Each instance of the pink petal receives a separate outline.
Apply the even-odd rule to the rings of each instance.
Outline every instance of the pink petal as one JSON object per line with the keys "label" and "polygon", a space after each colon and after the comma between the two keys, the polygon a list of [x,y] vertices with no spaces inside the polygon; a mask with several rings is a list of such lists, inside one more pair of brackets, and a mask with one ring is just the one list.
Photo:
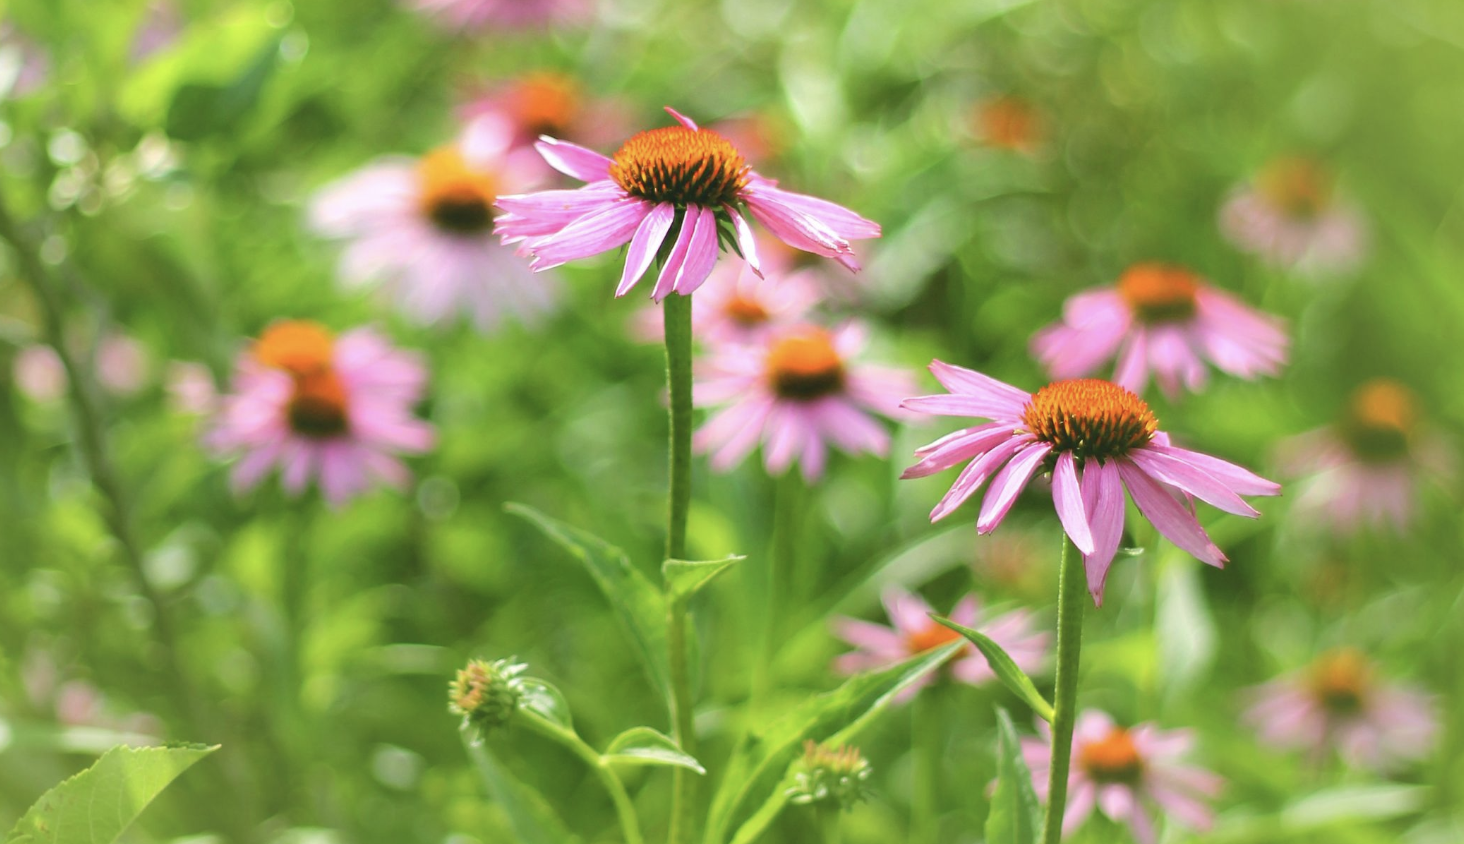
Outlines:
{"label": "pink petal", "polygon": [[694,232],[693,206],[689,206],[683,213],[677,237],[658,276],[657,283],[652,292],[652,299],[658,303],[675,290],[677,274],[685,261]]}
{"label": "pink petal", "polygon": [[540,271],[574,260],[597,254],[619,246],[628,241],[644,219],[654,209],[651,204],[642,200],[631,200],[618,203],[600,212],[580,218],[557,233],[533,242],[529,247],[535,256],[533,268]]}
{"label": "pink petal", "polygon": [[672,290],[681,295],[690,295],[705,282],[714,266],[719,253],[718,226],[715,212],[711,208],[688,206],[686,212],[688,218],[695,209],[697,213],[693,232],[684,259],[677,271]]}
{"label": "pink petal", "polygon": [[1150,443],[1145,450],[1163,454],[1183,461],[1198,468],[1225,483],[1234,492],[1241,495],[1272,496],[1279,494],[1281,486],[1232,463],[1204,454],[1164,444]]}
{"label": "pink petal", "polygon": [[1142,469],[1128,460],[1122,458],[1116,461],[1123,481],[1142,514],[1152,523],[1158,531],[1176,545],[1207,564],[1223,568],[1226,557],[1213,543],[1193,515]]}
{"label": "pink petal", "polygon": [[951,513],[976,491],[998,468],[1021,448],[1032,441],[1021,437],[1015,436],[999,444],[967,466],[961,473],[945,495],[931,512],[930,517],[931,522],[940,520]]}
{"label": "pink petal", "polygon": [[611,159],[601,154],[569,142],[543,136],[534,146],[543,158],[553,167],[563,173],[586,182],[591,182],[608,179]]}
{"label": "pink petal", "polygon": [[1070,451],[1065,451],[1059,455],[1054,470],[1052,488],[1054,505],[1064,529],[1075,545],[1085,556],[1094,553],[1094,541],[1088,521],[1090,517],[1085,510],[1082,493],[1079,484],[1075,459]]}
{"label": "pink petal", "polygon": [[659,203],[647,214],[637,228],[631,240],[621,280],[615,294],[616,298],[622,296],[634,286],[653,261],[674,221],[675,209],[670,203]]}
{"label": "pink petal", "polygon": [[1048,443],[1036,442],[1028,446],[1014,457],[1002,470],[994,480],[984,499],[977,523],[978,533],[984,534],[992,531],[1000,524],[1033,474],[1052,448]]}
{"label": "pink petal", "polygon": [[1224,511],[1254,519],[1261,514],[1251,507],[1219,480],[1195,466],[1180,459],[1157,451],[1152,452],[1145,448],[1139,448],[1130,452],[1129,458],[1152,477],[1182,490]]}
{"label": "pink petal", "polygon": [[740,250],[746,263],[759,278],[763,277],[757,252],[756,244],[751,228],[742,215],[732,206],[728,205],[723,207],[732,222]]}
{"label": "pink petal", "polygon": [[1101,607],[1108,573],[1122,537],[1124,520],[1124,490],[1116,461],[1101,462],[1090,460],[1085,467],[1082,479],[1082,491],[1086,511],[1089,515],[1094,541],[1094,552],[1084,556],[1085,571],[1090,592],[1096,605]]}
{"label": "pink petal", "polygon": [[698,131],[699,127],[696,123],[669,106],[665,106],[664,110],[674,118],[679,123],[683,126],[693,131]]}

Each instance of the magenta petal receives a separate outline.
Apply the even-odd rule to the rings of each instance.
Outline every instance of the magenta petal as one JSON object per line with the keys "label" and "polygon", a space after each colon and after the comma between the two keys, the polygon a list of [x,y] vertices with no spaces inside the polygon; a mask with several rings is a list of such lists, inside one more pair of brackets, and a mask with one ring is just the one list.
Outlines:
{"label": "magenta petal", "polygon": [[974,459],[1014,435],[1012,428],[1008,423],[995,422],[958,431],[915,452],[922,460],[904,471],[900,477],[906,479],[924,477],[951,467],[963,461]]}
{"label": "magenta petal", "polygon": [[698,131],[699,127],[696,123],[673,108],[665,105],[664,110],[674,118],[679,123],[683,126],[693,131]]}
{"label": "magenta petal", "polygon": [[1140,467],[1126,459],[1118,459],[1117,464],[1123,481],[1142,514],[1152,523],[1158,531],[1176,545],[1209,565],[1223,568],[1226,557],[1213,543],[1193,515]]}
{"label": "magenta petal", "polygon": [[540,271],[577,259],[597,254],[619,246],[627,242],[653,207],[648,202],[636,200],[619,203],[600,212],[580,218],[556,234],[532,242],[529,247],[535,258],[533,269]]}
{"label": "magenta petal", "polygon": [[748,265],[759,278],[763,277],[757,252],[755,240],[750,226],[738,211],[730,205],[725,205],[724,209],[732,222],[742,256]]}
{"label": "magenta petal", "polygon": [[1015,387],[975,371],[943,362],[939,360],[933,360],[928,368],[934,376],[950,393],[972,396],[983,399],[995,406],[1010,408],[1015,415],[1019,415],[1024,407],[1031,399],[1031,395]]}
{"label": "magenta petal", "polygon": [[957,508],[979,488],[999,467],[1029,441],[1015,436],[994,447],[984,455],[971,463],[962,471],[946,494],[931,512],[930,517],[932,522],[940,520]]}
{"label": "magenta petal", "polygon": [[654,301],[659,302],[674,291],[677,275],[686,258],[694,232],[693,206],[689,206],[682,214],[680,229],[676,240],[662,268],[652,295]]}
{"label": "magenta petal", "polygon": [[714,266],[719,253],[718,226],[715,212],[707,207],[687,206],[687,216],[697,211],[695,224],[685,257],[677,272],[673,285],[674,291],[681,295],[690,295],[705,282]]}
{"label": "magenta petal", "polygon": [[1083,498],[1094,540],[1094,552],[1084,557],[1085,570],[1090,592],[1096,606],[1101,606],[1108,572],[1122,538],[1124,519],[1124,489],[1116,462],[1111,460],[1103,463],[1091,459],[1085,467],[1081,481]]}
{"label": "magenta petal", "polygon": [[606,156],[575,144],[545,136],[533,145],[543,158],[555,169],[569,176],[588,182],[609,179],[609,168],[613,161]]}
{"label": "magenta petal", "polygon": [[655,206],[640,224],[631,240],[621,281],[615,293],[616,298],[622,296],[632,288],[649,267],[674,221],[675,213],[674,205],[662,203]]}
{"label": "magenta petal", "polygon": [[1148,451],[1161,453],[1178,459],[1197,467],[1223,482],[1234,492],[1243,495],[1273,496],[1279,494],[1281,487],[1277,484],[1236,465],[1212,456],[1164,444],[1152,443],[1145,447]]}
{"label": "magenta petal", "polygon": [[978,533],[989,533],[997,527],[1010,510],[1020,493],[1052,448],[1048,443],[1035,442],[1018,453],[1002,470],[993,481],[984,499],[977,523]]}
{"label": "magenta petal", "polygon": [[1052,487],[1054,506],[1065,531],[1076,547],[1086,556],[1095,552],[1094,542],[1079,483],[1075,459],[1070,451],[1064,451],[1058,457],[1054,470]]}
{"label": "magenta petal", "polygon": [[1193,465],[1173,456],[1143,448],[1130,452],[1130,459],[1148,474],[1160,481],[1176,487],[1224,511],[1254,519],[1260,515],[1220,480]]}

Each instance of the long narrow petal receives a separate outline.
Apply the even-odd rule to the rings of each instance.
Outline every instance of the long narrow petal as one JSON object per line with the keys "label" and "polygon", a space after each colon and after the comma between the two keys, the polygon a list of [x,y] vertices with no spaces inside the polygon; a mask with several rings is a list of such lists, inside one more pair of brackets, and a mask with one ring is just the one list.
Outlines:
{"label": "long narrow petal", "polygon": [[1193,515],[1142,469],[1125,458],[1116,460],[1123,481],[1142,514],[1152,523],[1158,531],[1176,545],[1207,564],[1222,568],[1227,558],[1210,539]]}
{"label": "long narrow petal", "polygon": [[1141,447],[1129,453],[1130,459],[1152,477],[1176,487],[1226,512],[1251,518],[1261,515],[1221,481],[1203,470],[1178,458]]}
{"label": "long narrow petal", "polygon": [[660,203],[653,208],[640,224],[631,240],[621,280],[615,294],[616,298],[622,296],[632,288],[649,267],[663,242],[674,220],[675,214],[674,206],[669,203]]}
{"label": "long narrow petal", "polygon": [[687,256],[688,250],[694,231],[694,219],[691,206],[681,214],[681,222],[677,238],[661,270],[652,293],[653,300],[659,302],[673,291],[678,273]]}
{"label": "long narrow petal", "polygon": [[674,118],[679,123],[683,126],[694,131],[698,131],[699,127],[694,121],[680,113],[670,106],[665,106],[664,110]]}
{"label": "long narrow petal", "polygon": [[555,169],[565,174],[586,182],[591,182],[608,179],[610,166],[614,162],[604,155],[572,143],[547,136],[541,136],[534,146],[543,158]]}
{"label": "long narrow petal", "polygon": [[1231,490],[1240,495],[1273,496],[1279,494],[1281,486],[1232,463],[1212,456],[1165,444],[1156,443],[1146,445],[1145,450],[1164,454],[1179,459],[1199,468],[1228,485]]}
{"label": "long narrow petal", "polygon": [[1009,423],[1016,423],[1020,416],[1020,412],[1012,412],[1011,405],[976,396],[963,394],[941,394],[906,398],[899,404],[902,408],[927,414],[982,418]]}
{"label": "long narrow petal", "polygon": [[1081,481],[1083,498],[1093,535],[1094,553],[1085,555],[1084,561],[1089,589],[1096,606],[1101,606],[1108,572],[1122,538],[1124,519],[1124,489],[1116,462],[1111,460],[1103,463],[1091,459],[1085,467]]}
{"label": "long narrow petal", "polygon": [[989,533],[997,527],[1009,511],[1020,493],[1052,448],[1048,443],[1035,442],[1018,453],[1003,469],[993,481],[984,499],[977,523],[978,534]]}
{"label": "long narrow petal", "polygon": [[556,234],[531,242],[529,249],[536,256],[532,266],[537,272],[574,260],[597,254],[617,247],[627,242],[653,207],[647,202],[638,200],[620,203],[603,211],[577,220]]}
{"label": "long narrow petal", "polygon": [[946,494],[931,512],[930,517],[932,522],[938,521],[951,513],[976,491],[1000,466],[1030,440],[1014,437],[1001,443],[970,464],[962,471]]}
{"label": "long narrow petal", "polygon": [[774,199],[780,204],[817,221],[841,238],[847,240],[877,238],[881,236],[881,225],[859,215],[851,210],[832,202],[808,195],[784,190],[775,186],[767,180],[754,180],[749,186],[746,193]]}
{"label": "long narrow petal", "polygon": [[725,204],[724,208],[732,222],[742,256],[748,265],[759,278],[763,277],[754,237],[750,226],[742,215],[733,207]]}
{"label": "long narrow petal", "polygon": [[1064,451],[1059,455],[1054,469],[1052,487],[1054,506],[1065,531],[1075,545],[1085,556],[1094,553],[1095,547],[1089,523],[1090,516],[1085,509],[1077,472],[1076,461],[1071,451]]}
{"label": "long narrow petal", "polygon": [[915,452],[921,458],[919,462],[905,470],[900,477],[906,479],[924,477],[944,470],[964,461],[974,459],[1014,435],[1010,424],[995,422],[958,431]]}
{"label": "long narrow petal", "polygon": [[1014,408],[1014,413],[1019,414],[1031,399],[1031,395],[1017,388],[978,372],[934,359],[928,367],[936,379],[952,393],[980,397],[1002,406]]}
{"label": "long narrow petal", "polygon": [[715,264],[719,248],[716,213],[708,207],[688,206],[686,213],[689,218],[696,211],[695,224],[685,257],[677,271],[672,290],[681,295],[690,295],[705,282]]}

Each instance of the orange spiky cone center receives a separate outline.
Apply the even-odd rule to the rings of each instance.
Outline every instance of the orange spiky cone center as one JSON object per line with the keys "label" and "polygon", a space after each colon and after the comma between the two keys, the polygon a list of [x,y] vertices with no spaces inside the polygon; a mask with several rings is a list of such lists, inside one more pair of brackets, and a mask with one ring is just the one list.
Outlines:
{"label": "orange spiky cone center", "polygon": [[714,208],[736,202],[748,182],[749,168],[743,157],[731,143],[716,132],[706,129],[692,130],[680,125],[650,130],[633,135],[615,154],[609,172],[612,179],[629,194],[654,202],[668,202],[680,207],[691,205]]}
{"label": "orange spiky cone center", "polygon": [[844,364],[828,332],[814,327],[803,327],[787,333],[773,341],[765,362],[767,376],[774,393],[781,398],[798,401],[808,401],[838,392],[843,389],[845,378]]}
{"label": "orange spiky cone center", "polygon": [[466,236],[483,234],[491,228],[493,217],[492,207],[497,197],[497,185],[493,174],[472,167],[457,146],[446,146],[428,153],[418,164],[421,211],[439,230],[448,234]]}
{"label": "orange spiky cone center", "polygon": [[1201,285],[1196,275],[1183,267],[1157,263],[1139,263],[1127,269],[1119,279],[1118,288],[1120,295],[1139,320],[1150,323],[1180,321],[1193,317],[1196,309],[1196,295]]}
{"label": "orange spiky cone center", "polygon": [[1157,421],[1146,403],[1131,391],[1109,382],[1097,379],[1074,379],[1050,383],[1034,394],[1021,416],[1026,429],[1040,440],[1051,445],[1055,454],[1067,451],[1080,458],[1106,459],[1121,456],[1147,443],[1158,430]]}
{"label": "orange spiky cone center", "polygon": [[314,438],[328,438],[345,433],[348,428],[348,401],[344,385],[332,366],[334,341],[329,331],[317,323],[306,321],[282,321],[271,325],[256,342],[252,351],[254,358],[262,365],[283,371],[291,377],[293,390],[284,410],[286,423],[295,433]]}
{"label": "orange spiky cone center", "polygon": [[1129,731],[1121,727],[1115,726],[1099,739],[1083,743],[1078,752],[1078,763],[1091,779],[1099,783],[1136,784],[1143,774],[1144,763],[1142,756]]}
{"label": "orange spiky cone center", "polygon": [[1356,454],[1363,460],[1383,462],[1398,459],[1407,453],[1410,439],[1415,431],[1418,413],[1416,398],[1410,389],[1391,379],[1374,379],[1358,387],[1352,395],[1348,416],[1344,424],[1344,433]]}

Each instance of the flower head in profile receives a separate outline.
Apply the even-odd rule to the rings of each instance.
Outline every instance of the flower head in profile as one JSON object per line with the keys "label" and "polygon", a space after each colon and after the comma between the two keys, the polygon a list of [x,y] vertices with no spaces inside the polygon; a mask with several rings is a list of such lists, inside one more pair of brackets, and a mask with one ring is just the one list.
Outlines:
{"label": "flower head in profile", "polygon": [[786,793],[791,803],[798,805],[829,803],[842,810],[847,810],[868,798],[869,791],[867,782],[873,770],[856,746],[849,745],[831,746],[810,740],[804,742],[804,755],[795,763],[794,782]]}
{"label": "flower head in profile", "polygon": [[[1078,716],[1074,727],[1066,809],[1063,818],[1063,835],[1072,835],[1095,810],[1114,821],[1128,826],[1138,844],[1154,844],[1158,839],[1155,812],[1196,830],[1207,831],[1214,819],[1208,802],[1219,794],[1224,782],[1212,772],[1183,762],[1194,742],[1191,732],[1183,730],[1163,731],[1148,723],[1124,729],[1105,713],[1089,709]],[[1039,798],[1046,800],[1051,766],[1050,731],[1046,723],[1037,724],[1044,737],[1022,739],[1022,752],[1030,769]]]}
{"label": "flower head in profile", "polygon": [[448,30],[481,32],[493,29],[526,29],[571,24],[587,17],[593,12],[593,5],[585,0],[403,0],[408,6],[426,15]]}
{"label": "flower head in profile", "polygon": [[1280,486],[1226,461],[1171,445],[1147,404],[1131,391],[1110,382],[1092,379],[1055,381],[1033,395],[974,371],[934,361],[930,369],[950,394],[907,399],[902,406],[917,412],[991,419],[989,423],[957,431],[916,451],[919,462],[905,471],[903,478],[919,478],[971,461],[930,515],[933,521],[946,517],[990,479],[977,520],[978,533],[995,531],[1035,473],[1051,472],[1054,507],[1067,535],[1083,554],[1089,588],[1096,605],[1101,605],[1105,580],[1123,534],[1126,490],[1142,513],[1166,539],[1208,564],[1221,568],[1227,559],[1204,531],[1188,503],[1190,495],[1233,514],[1251,517],[1260,515],[1240,495],[1278,495]]}
{"label": "flower head in profile", "polygon": [[[961,640],[960,635],[931,618],[932,608],[919,596],[898,587],[891,587],[884,592],[882,599],[891,627],[851,618],[838,618],[834,624],[835,634],[858,649],[837,658],[833,667],[842,675],[886,668],[931,649]],[[1049,634],[1035,631],[1033,614],[1020,609],[997,615],[983,611],[975,595],[967,595],[958,602],[949,616],[952,621],[982,633],[998,643],[1024,672],[1032,674],[1039,670],[1049,649]],[[983,655],[968,644],[961,656],[949,664],[950,676],[971,686],[994,682],[997,678]],[[901,692],[897,700],[908,700],[933,679],[928,674]]]}
{"label": "flower head in profile", "polygon": [[1317,161],[1302,157],[1283,157],[1268,164],[1252,182],[1235,190],[1221,208],[1219,220],[1221,231],[1236,247],[1281,268],[1299,270],[1309,274],[1325,275],[1351,269],[1361,261],[1367,245],[1367,231],[1360,212],[1336,196],[1333,176]]}
{"label": "flower head in profile", "polygon": [[1042,140],[1041,119],[1035,107],[1025,99],[1009,95],[989,97],[977,104],[972,119],[975,135],[988,146],[1030,155],[1036,151]]}
{"label": "flower head in profile", "polygon": [[711,453],[712,468],[724,472],[737,464],[762,442],[767,471],[779,475],[797,461],[806,481],[817,480],[825,469],[828,445],[852,454],[871,453],[882,457],[888,450],[889,434],[870,414],[898,415],[899,400],[912,382],[905,371],[857,362],[864,345],[864,330],[852,322],[832,331],[809,324],[787,326],[768,333],[755,345],[728,344],[714,348],[700,363],[693,393],[696,406],[722,408],[693,436],[697,450]]}
{"label": "flower head in profile", "polygon": [[1062,322],[1044,328],[1034,337],[1033,350],[1053,378],[1085,377],[1115,357],[1118,362],[1112,381],[1142,395],[1152,373],[1171,400],[1183,388],[1193,391],[1202,389],[1208,377],[1207,362],[1224,372],[1244,378],[1276,374],[1286,359],[1288,339],[1278,320],[1253,310],[1235,298],[1212,287],[1184,267],[1155,263],[1141,263],[1126,269],[1115,287],[1090,290],[1072,296],[1065,305]]}
{"label": "flower head in profile", "polygon": [[337,272],[348,286],[381,285],[408,316],[421,323],[436,323],[458,312],[467,312],[481,331],[494,330],[506,315],[531,324],[553,309],[558,289],[552,278],[533,276],[523,259],[492,238],[495,201],[500,191],[521,189],[527,183],[523,174],[508,164],[512,129],[504,122],[486,118],[471,123],[459,140],[417,159],[397,158],[382,159],[322,189],[311,202],[310,221],[317,234],[346,241]]}
{"label": "flower head in profile", "polygon": [[528,665],[516,662],[511,657],[490,662],[479,659],[470,660],[466,667],[460,669],[448,688],[449,712],[462,717],[462,728],[476,730],[480,739],[484,733],[507,724],[522,704],[524,693],[524,674]]}
{"label": "flower head in profile", "polygon": [[1423,758],[1432,748],[1440,724],[1430,697],[1417,689],[1380,678],[1375,664],[1355,648],[1340,648],[1322,654],[1307,669],[1277,678],[1253,690],[1246,720],[1258,729],[1261,740],[1277,746],[1306,749],[1318,756],[1334,750],[1348,763],[1385,771],[1401,762]]}
{"label": "flower head in profile", "polygon": [[394,454],[425,452],[434,440],[432,428],[413,416],[413,408],[423,397],[427,373],[415,355],[396,350],[370,329],[355,329],[337,337],[315,322],[284,321],[273,324],[239,359],[233,381],[233,392],[222,397],[219,414],[206,442],[221,454],[241,456],[231,474],[234,487],[243,492],[255,487],[272,467],[279,466],[286,491],[298,495],[314,476],[329,503],[337,507],[379,482],[403,486],[410,476]]}
{"label": "flower head in profile", "polygon": [[733,242],[755,272],[761,272],[751,227],[744,216],[744,209],[785,243],[838,261],[853,271],[858,269],[849,240],[879,237],[879,226],[836,204],[784,190],[751,169],[737,148],[725,138],[668,108],[678,125],[644,131],[628,139],[611,158],[568,142],[546,137],[537,146],[543,156],[557,170],[588,183],[579,189],[499,197],[498,206],[507,212],[499,217],[494,228],[506,243],[515,243],[534,256],[534,269],[542,270],[630,244],[616,296],[625,295],[663,252],[664,259],[652,296],[657,302],[673,292],[688,296],[706,281],[716,261],[724,238]]}
{"label": "flower head in profile", "polygon": [[1364,525],[1389,526],[1401,531],[1409,526],[1416,510],[1417,488],[1424,479],[1449,477],[1453,472],[1454,454],[1444,442],[1421,425],[1417,396],[1408,388],[1395,380],[1380,378],[1367,381],[1354,391],[1344,417],[1336,425],[1295,436],[1279,447],[1282,466],[1290,474],[1303,478],[1294,511],[1304,521],[1323,524],[1339,532],[1354,533]]}

